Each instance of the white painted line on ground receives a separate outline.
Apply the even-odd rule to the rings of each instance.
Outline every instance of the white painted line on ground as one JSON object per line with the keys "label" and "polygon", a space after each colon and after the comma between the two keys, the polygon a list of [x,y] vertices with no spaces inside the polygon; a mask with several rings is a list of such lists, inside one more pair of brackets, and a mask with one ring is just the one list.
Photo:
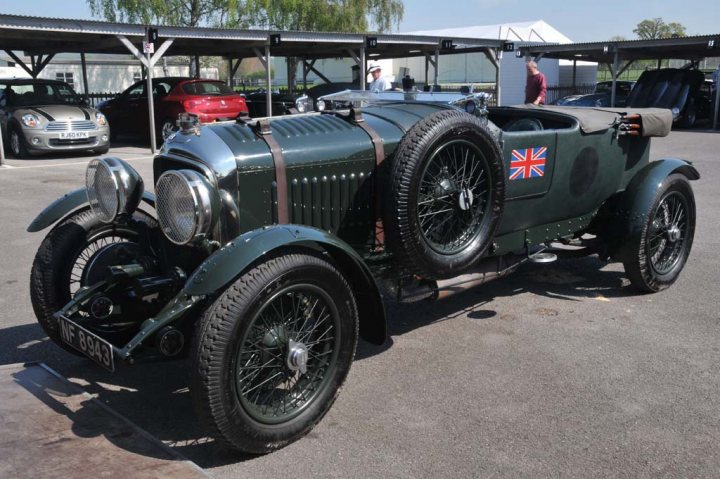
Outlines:
{"label": "white painted line on ground", "polygon": [[[86,160],[88,161],[52,164],[34,165],[22,166],[2,165],[0,169],[4,168],[11,169],[19,169],[42,168],[60,167],[65,166],[86,164],[91,160]],[[154,156],[140,156],[142,157],[126,158],[122,158],[126,161],[133,161],[137,160],[150,159],[154,158]]]}

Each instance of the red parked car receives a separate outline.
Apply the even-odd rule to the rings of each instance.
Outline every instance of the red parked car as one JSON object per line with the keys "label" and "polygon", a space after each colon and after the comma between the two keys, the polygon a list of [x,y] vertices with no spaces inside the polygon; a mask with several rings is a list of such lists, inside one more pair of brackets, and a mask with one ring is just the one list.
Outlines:
{"label": "red parked car", "polygon": [[[197,115],[202,123],[207,123],[224,120],[233,120],[240,115],[246,115],[248,111],[245,99],[222,82],[215,80],[178,77],[159,77],[152,80],[156,131],[156,137],[160,143],[176,129],[176,121],[179,113],[187,112]],[[117,135],[148,135],[149,127],[149,118],[146,88],[147,82],[143,80],[134,84],[114,98],[98,105],[98,109],[106,116],[111,127],[111,133],[114,139]]]}

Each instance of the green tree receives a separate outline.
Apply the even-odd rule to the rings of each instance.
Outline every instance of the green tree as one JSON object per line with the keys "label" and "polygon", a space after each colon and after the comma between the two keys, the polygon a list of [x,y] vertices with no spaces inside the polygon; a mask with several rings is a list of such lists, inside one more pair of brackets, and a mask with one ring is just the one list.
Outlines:
{"label": "green tree", "polygon": [[[379,32],[386,32],[399,25],[404,13],[404,6],[402,0],[243,0],[238,7],[244,12],[250,12],[246,20],[249,24],[269,29],[303,31],[331,31],[357,33],[372,30]],[[288,89],[294,90],[298,59],[290,56],[287,60],[288,66]]]}
{"label": "green tree", "polygon": [[[258,27],[281,30],[363,32],[371,30],[385,32],[397,26],[403,17],[404,9],[402,0],[87,0],[93,15],[112,21],[124,21],[151,24],[194,27],[203,26],[238,28]],[[294,86],[297,58],[288,59],[290,89]]]}
{"label": "green tree", "polygon": [[678,37],[686,36],[686,30],[684,26],[677,22],[665,23],[662,18],[656,18],[652,19],[646,19],[637,24],[636,28],[632,31],[642,40]]}
{"label": "green tree", "polygon": [[236,20],[235,16],[237,11],[238,0],[87,0],[92,14],[113,22],[124,22],[194,27],[204,25],[223,26]]}

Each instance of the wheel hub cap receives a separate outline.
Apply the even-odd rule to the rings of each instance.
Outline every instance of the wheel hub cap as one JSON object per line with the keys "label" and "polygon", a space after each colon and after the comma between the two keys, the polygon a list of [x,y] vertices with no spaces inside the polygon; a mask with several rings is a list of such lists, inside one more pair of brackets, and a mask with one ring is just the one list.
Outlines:
{"label": "wheel hub cap", "polygon": [[302,343],[293,341],[291,338],[288,344],[287,366],[292,371],[300,371],[300,373],[305,374],[307,370],[308,350],[306,346]]}
{"label": "wheel hub cap", "polygon": [[466,211],[470,209],[472,205],[474,200],[474,196],[471,190],[466,188],[462,190],[458,196],[458,200],[459,206],[461,210]]}
{"label": "wheel hub cap", "polygon": [[676,225],[674,225],[668,229],[668,237],[669,241],[673,242],[673,243],[679,240],[681,235],[681,231],[679,227]]}

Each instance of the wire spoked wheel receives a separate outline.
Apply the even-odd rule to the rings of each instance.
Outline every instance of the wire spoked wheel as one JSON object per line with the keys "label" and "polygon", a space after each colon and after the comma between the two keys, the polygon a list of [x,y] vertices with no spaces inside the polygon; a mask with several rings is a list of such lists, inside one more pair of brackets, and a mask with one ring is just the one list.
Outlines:
{"label": "wire spoked wheel", "polygon": [[672,192],[663,198],[657,209],[649,230],[648,247],[648,253],[651,265],[657,274],[662,275],[669,273],[676,265],[679,260],[684,249],[684,242],[687,237],[688,223],[688,208],[686,198],[677,192]]}
{"label": "wire spoked wheel", "polygon": [[[31,274],[30,295],[34,311],[39,323],[50,338],[66,350],[77,353],[75,349],[66,345],[60,340],[57,322],[53,315],[70,301],[81,287],[91,285],[105,278],[108,267],[123,262],[117,255],[119,245],[137,248],[140,235],[136,221],[121,225],[103,223],[89,210],[81,210],[50,231],[43,241],[35,257]],[[136,328],[137,318],[113,317],[112,321],[100,322],[93,320],[82,324],[111,342],[122,340],[132,328]],[[152,228],[155,224],[154,219],[140,211],[136,211],[133,216],[134,220],[143,222]],[[80,312],[80,317],[90,319],[88,314]]]}
{"label": "wire spoked wheel", "polygon": [[233,448],[252,453],[265,453],[279,448],[307,434],[331,407],[350,369],[357,341],[358,315],[354,296],[345,278],[332,263],[322,256],[300,253],[288,253],[269,259],[243,274],[237,281],[229,286],[205,312],[197,327],[194,344],[191,390],[194,404],[211,436]]}
{"label": "wire spoked wheel", "polygon": [[237,391],[240,402],[255,420],[271,424],[286,421],[296,416],[319,394],[336,364],[339,340],[336,334],[340,320],[338,310],[325,291],[311,284],[298,284],[279,292],[264,303],[252,319],[239,351],[236,371]]}
{"label": "wire spoked wheel", "polygon": [[676,281],[686,262],[692,246],[694,235],[696,216],[694,196],[688,180],[683,174],[672,174],[664,179],[659,186],[654,201],[642,215],[644,223],[625,239],[625,248],[622,255],[625,270],[633,286],[644,292],[658,292],[668,287]]}
{"label": "wire spoked wheel", "polygon": [[483,121],[462,111],[442,110],[427,116],[412,127],[400,143],[389,167],[388,185],[380,191],[385,209],[383,217],[384,235],[388,247],[397,258],[403,272],[429,278],[446,278],[459,275],[471,268],[488,251],[501,220],[504,203],[506,179],[500,146]]}
{"label": "wire spoked wheel", "polygon": [[482,153],[475,145],[465,140],[457,140],[442,145],[432,154],[423,171],[417,198],[417,219],[424,238],[433,250],[442,254],[454,254],[464,249],[475,236],[490,198],[488,167],[487,161]]}

